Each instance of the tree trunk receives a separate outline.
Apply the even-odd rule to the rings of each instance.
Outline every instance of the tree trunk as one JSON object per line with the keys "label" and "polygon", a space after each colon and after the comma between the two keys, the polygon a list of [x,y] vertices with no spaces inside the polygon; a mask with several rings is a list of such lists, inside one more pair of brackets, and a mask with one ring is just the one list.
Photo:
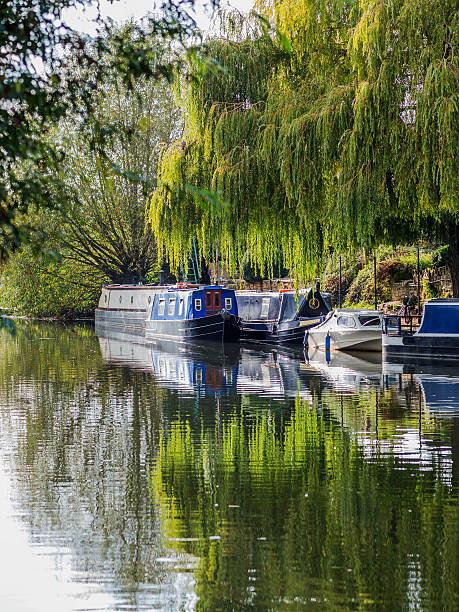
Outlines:
{"label": "tree trunk", "polygon": [[453,297],[459,298],[459,228],[457,224],[450,223],[449,228],[449,246],[448,255],[452,284]]}

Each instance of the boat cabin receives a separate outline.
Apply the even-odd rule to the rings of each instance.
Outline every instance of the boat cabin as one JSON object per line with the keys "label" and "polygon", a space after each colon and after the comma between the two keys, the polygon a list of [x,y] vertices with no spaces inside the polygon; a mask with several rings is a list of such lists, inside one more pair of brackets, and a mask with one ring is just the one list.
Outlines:
{"label": "boat cabin", "polygon": [[217,314],[223,310],[238,317],[238,307],[234,291],[217,286],[191,287],[184,284],[184,286],[170,287],[166,290],[158,291],[153,297],[147,318],[151,320],[177,320],[196,319]]}
{"label": "boat cabin", "polygon": [[289,321],[306,319],[326,314],[331,310],[330,294],[313,294],[312,290],[302,290],[296,294],[292,291],[269,292],[241,291],[236,292],[239,314],[243,321],[276,322]]}
{"label": "boat cabin", "polygon": [[440,334],[452,336],[459,336],[459,300],[451,298],[441,298],[431,300],[425,303],[421,324],[419,329],[415,335],[421,335],[425,336],[432,335],[436,336]]}
{"label": "boat cabin", "polygon": [[236,292],[238,303],[238,311],[243,323],[242,332],[242,338],[249,341],[298,344],[302,344],[307,328],[320,322],[322,317],[329,312],[331,305],[329,295],[311,290],[290,291],[270,292],[240,291]]}

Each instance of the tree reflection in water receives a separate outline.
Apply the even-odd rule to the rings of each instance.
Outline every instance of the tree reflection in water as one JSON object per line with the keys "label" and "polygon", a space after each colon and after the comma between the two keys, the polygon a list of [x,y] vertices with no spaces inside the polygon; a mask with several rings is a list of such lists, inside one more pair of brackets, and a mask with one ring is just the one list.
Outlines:
{"label": "tree reflection in water", "polygon": [[[56,555],[70,553],[73,581],[94,584],[112,596],[114,607],[220,610],[241,609],[454,609],[458,590],[458,525],[457,418],[446,420],[426,409],[415,378],[374,381],[353,387],[337,385],[302,360],[278,353],[241,350],[235,355],[176,354],[129,345],[111,346],[102,360],[98,342],[89,328],[22,324],[15,338],[0,336],[0,397],[1,445],[12,474],[16,513],[26,525],[34,545],[52,547]],[[167,369],[154,374],[158,355]]]}

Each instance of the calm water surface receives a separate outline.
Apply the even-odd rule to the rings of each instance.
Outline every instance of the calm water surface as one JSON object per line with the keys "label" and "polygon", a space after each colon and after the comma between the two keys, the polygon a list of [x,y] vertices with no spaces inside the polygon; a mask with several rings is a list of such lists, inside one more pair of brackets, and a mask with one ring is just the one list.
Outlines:
{"label": "calm water surface", "polygon": [[181,350],[162,345],[148,347],[121,340],[97,338],[90,327],[22,324],[14,337],[0,332],[0,609],[4,611],[239,610],[457,610],[459,606],[459,370],[382,365],[377,356],[334,355],[328,364],[322,354],[241,348],[223,351],[220,345]]}

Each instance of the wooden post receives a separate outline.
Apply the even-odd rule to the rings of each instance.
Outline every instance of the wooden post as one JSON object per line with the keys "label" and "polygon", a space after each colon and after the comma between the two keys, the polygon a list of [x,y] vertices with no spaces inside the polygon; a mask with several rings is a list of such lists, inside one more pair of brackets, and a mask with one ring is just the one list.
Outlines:
{"label": "wooden post", "polygon": [[421,310],[420,306],[421,306],[420,285],[420,253],[419,244],[417,247],[417,282],[418,314],[418,325],[420,322]]}
{"label": "wooden post", "polygon": [[376,254],[374,254],[374,298],[375,310],[377,310],[377,289],[376,270]]}
{"label": "wooden post", "polygon": [[342,305],[342,259],[340,254],[339,259],[339,296],[338,303],[340,309]]}

